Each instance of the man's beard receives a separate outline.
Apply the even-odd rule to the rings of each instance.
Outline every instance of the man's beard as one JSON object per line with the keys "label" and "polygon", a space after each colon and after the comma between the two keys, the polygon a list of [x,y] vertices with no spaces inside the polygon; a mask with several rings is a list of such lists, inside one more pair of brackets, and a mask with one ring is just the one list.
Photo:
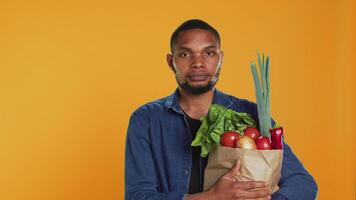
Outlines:
{"label": "man's beard", "polygon": [[197,95],[205,93],[213,89],[217,82],[219,77],[220,71],[220,66],[218,70],[216,73],[212,79],[212,81],[211,79],[207,85],[206,85],[194,87],[190,85],[187,81],[181,82],[178,79],[176,74],[176,80],[179,86],[185,91],[191,94]]}
{"label": "man's beard", "polygon": [[215,86],[216,82],[210,81],[207,85],[203,86],[194,87],[190,85],[186,82],[182,83],[179,83],[179,81],[177,81],[178,85],[185,91],[191,94],[197,95],[202,94],[209,91]]}

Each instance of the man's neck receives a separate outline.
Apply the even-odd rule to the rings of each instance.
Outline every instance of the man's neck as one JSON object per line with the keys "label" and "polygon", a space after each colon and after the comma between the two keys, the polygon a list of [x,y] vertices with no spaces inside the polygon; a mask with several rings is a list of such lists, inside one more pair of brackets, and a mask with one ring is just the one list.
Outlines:
{"label": "man's neck", "polygon": [[182,89],[180,87],[179,89],[180,95],[179,104],[186,114],[188,114],[190,117],[195,119],[199,119],[204,116],[207,115],[210,106],[213,100],[214,92],[215,88],[214,88],[209,91],[202,94],[197,95],[188,93]]}

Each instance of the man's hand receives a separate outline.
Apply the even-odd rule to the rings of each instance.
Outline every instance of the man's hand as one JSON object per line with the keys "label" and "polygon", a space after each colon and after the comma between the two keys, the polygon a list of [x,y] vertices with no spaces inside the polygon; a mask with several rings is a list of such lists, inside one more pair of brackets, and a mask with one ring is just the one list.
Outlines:
{"label": "man's hand", "polygon": [[236,181],[235,176],[240,172],[241,163],[239,159],[235,166],[231,169],[223,176],[219,179],[217,183],[208,191],[215,199],[232,199],[237,200],[248,199],[265,200],[270,199],[270,195],[267,184],[262,181]]}
{"label": "man's hand", "polygon": [[235,176],[240,172],[241,162],[237,161],[236,165],[231,169],[224,175],[206,192],[195,194],[193,195],[189,195],[184,199],[189,200],[196,200],[200,199],[211,200],[267,200],[271,199],[268,187],[266,183],[262,181],[236,181]]}

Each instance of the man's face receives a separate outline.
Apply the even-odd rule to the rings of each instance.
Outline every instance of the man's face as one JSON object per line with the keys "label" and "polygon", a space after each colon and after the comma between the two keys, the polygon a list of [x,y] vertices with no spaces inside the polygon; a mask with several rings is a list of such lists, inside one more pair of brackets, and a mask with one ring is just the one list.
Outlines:
{"label": "man's face", "polygon": [[222,62],[223,54],[220,50],[218,41],[210,31],[201,29],[191,29],[180,33],[177,39],[177,44],[175,45],[173,55],[167,55],[167,60],[169,65],[174,72],[178,85],[187,92],[193,94],[202,94],[212,89],[215,85],[218,79],[220,70],[220,66]]}

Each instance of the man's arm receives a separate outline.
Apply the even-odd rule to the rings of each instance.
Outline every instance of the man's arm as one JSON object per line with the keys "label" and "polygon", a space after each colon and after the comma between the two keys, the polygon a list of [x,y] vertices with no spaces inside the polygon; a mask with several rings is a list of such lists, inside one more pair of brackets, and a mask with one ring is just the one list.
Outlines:
{"label": "man's arm", "polygon": [[171,200],[183,199],[184,195],[176,192],[164,193],[159,193],[157,188],[158,188],[156,177],[155,167],[153,161],[149,129],[149,118],[146,111],[144,109],[140,109],[135,112],[131,116],[127,133],[126,139],[125,162],[125,200],[142,200],[146,199],[157,200]]}
{"label": "man's arm", "polygon": [[[279,182],[280,189],[272,195],[272,200],[314,200],[316,197],[318,188],[316,183],[313,178],[306,170],[287,144],[284,143],[284,151],[282,167],[282,176]],[[233,183],[226,178],[222,180],[220,179],[209,191],[190,196],[187,196],[186,200],[214,199],[231,199],[225,196],[231,196],[233,191],[235,198],[239,195],[246,194],[244,191],[238,190],[237,184],[244,184],[247,182]],[[225,198],[214,198],[215,195],[221,196],[222,194]],[[261,198],[267,199],[269,197],[265,196]],[[229,173],[229,171],[225,176],[229,177]],[[233,185],[234,190],[230,187]],[[249,194],[252,195],[259,195],[257,194]],[[251,199],[255,197],[250,196]],[[234,174],[237,172],[232,172]],[[231,176],[230,177],[234,177],[234,175]]]}
{"label": "man's arm", "polygon": [[314,200],[316,197],[318,189],[316,182],[313,178],[307,171],[288,145],[284,142],[284,150],[282,166],[282,175],[279,184],[280,188],[277,192],[272,195],[272,200],[297,200],[301,199],[306,200]]}
{"label": "man's arm", "polygon": [[205,192],[190,195],[186,196],[185,200],[238,200],[242,199],[257,200],[268,200],[271,198],[268,185],[262,181],[238,181],[235,179],[236,175],[240,172],[241,162],[240,160],[237,160],[237,164],[221,177],[219,179],[210,189]]}

